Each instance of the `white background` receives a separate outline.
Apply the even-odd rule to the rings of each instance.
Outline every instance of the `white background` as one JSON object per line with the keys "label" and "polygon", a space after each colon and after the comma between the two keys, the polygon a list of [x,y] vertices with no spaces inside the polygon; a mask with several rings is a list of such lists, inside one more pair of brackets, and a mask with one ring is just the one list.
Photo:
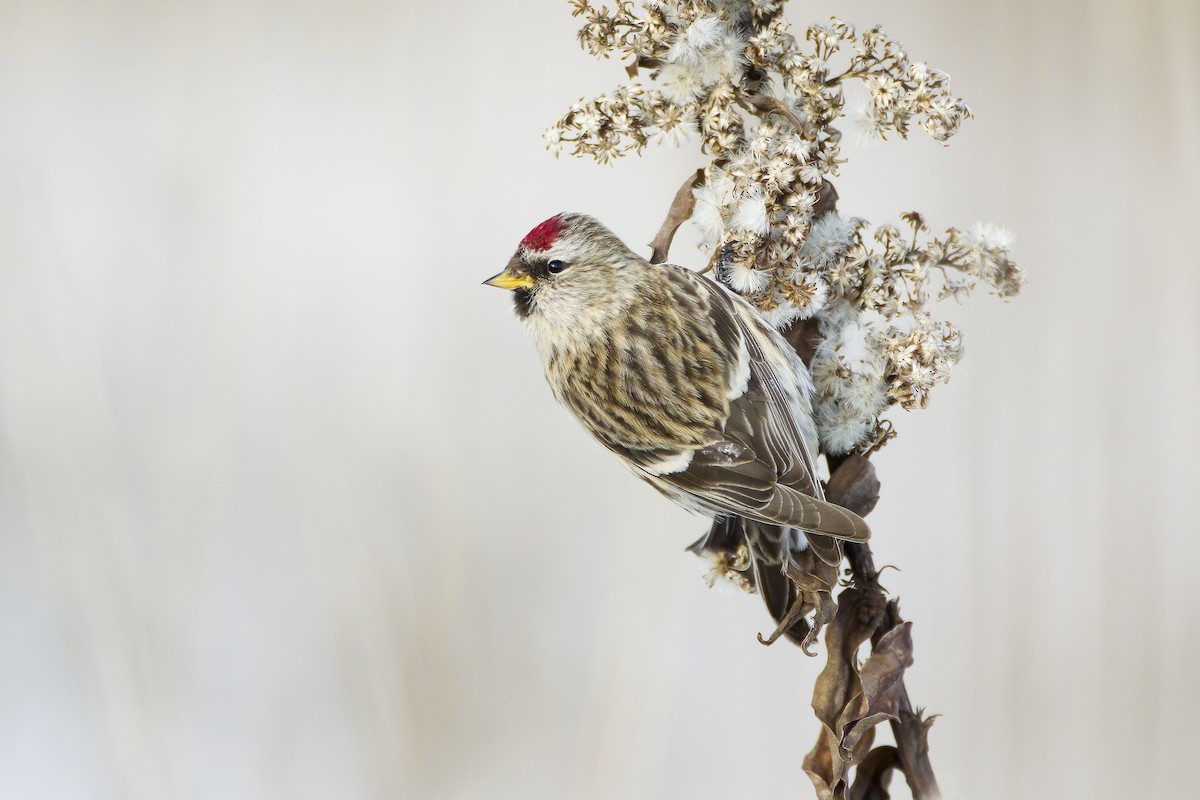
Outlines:
{"label": "white background", "polygon": [[[561,209],[592,212],[633,244],[649,241],[681,179],[702,163],[693,145],[606,167],[545,154],[538,134],[572,102],[619,83],[623,68],[580,52],[565,2],[3,1],[0,20],[0,796],[14,798],[704,798],[811,796],[798,764],[817,734],[808,696],[822,660],[754,641],[768,621],[756,598],[706,590],[685,547],[706,527],[629,476],[554,404],[505,296],[478,283],[502,267],[524,231]],[[932,730],[933,761],[948,795],[973,798],[1164,797],[1193,782],[1199,708],[1196,515],[1200,333],[1196,184],[1200,183],[1200,9],[1190,2],[793,2],[797,25],[837,13],[864,28],[879,21],[919,59],[948,71],[977,114],[947,150],[923,137],[850,153],[839,186],[842,210],[882,222],[917,207],[936,228],[988,219],[1014,228],[1029,287],[1009,304],[985,295],[943,310],[967,332],[967,356],[927,411],[894,415],[900,437],[877,458],[884,496],[872,519],[879,561],[903,567],[885,577],[915,625],[914,701],[944,715]],[[684,236],[672,257],[694,267],[701,258]]]}

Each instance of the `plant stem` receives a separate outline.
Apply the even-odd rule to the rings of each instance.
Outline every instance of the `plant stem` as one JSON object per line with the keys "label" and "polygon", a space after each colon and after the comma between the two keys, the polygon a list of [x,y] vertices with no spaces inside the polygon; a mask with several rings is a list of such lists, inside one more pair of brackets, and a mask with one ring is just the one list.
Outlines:
{"label": "plant stem", "polygon": [[[937,800],[940,792],[928,753],[928,729],[933,719],[923,719],[920,710],[914,709],[901,677],[899,718],[890,721],[899,754],[900,765],[916,800]],[[854,583],[858,587],[884,594],[878,582],[878,571],[874,564],[873,555],[867,543],[849,543],[846,548]],[[886,622],[872,635],[872,645],[876,644],[883,635],[903,622],[899,612],[898,601],[888,600]]]}

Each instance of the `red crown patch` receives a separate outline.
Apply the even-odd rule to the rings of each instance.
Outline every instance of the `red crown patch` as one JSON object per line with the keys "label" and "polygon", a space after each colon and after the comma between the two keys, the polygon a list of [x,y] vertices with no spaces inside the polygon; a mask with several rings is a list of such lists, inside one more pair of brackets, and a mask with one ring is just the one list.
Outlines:
{"label": "red crown patch", "polygon": [[533,251],[544,251],[549,249],[555,242],[562,228],[562,220],[558,215],[541,223],[530,231],[520,242],[520,246]]}

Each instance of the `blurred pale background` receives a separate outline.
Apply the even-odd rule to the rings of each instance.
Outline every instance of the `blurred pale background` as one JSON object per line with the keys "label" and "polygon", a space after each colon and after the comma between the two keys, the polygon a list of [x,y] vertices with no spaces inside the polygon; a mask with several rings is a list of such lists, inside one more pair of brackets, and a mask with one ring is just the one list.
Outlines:
{"label": "blurred pale background", "polygon": [[[754,641],[767,619],[756,598],[706,590],[685,547],[705,526],[630,477],[555,406],[504,295],[482,286],[532,224],[563,208],[593,212],[633,243],[648,242],[681,178],[702,162],[691,147],[605,167],[547,156],[538,133],[573,100],[617,84],[623,70],[579,52],[566,3],[6,1],[0,19],[0,796],[7,798],[700,798],[812,796],[798,763],[817,733],[807,702],[821,660]],[[932,730],[933,761],[951,797],[1164,797],[1191,783],[1200,707],[1196,513],[1200,332],[1195,186],[1200,182],[1200,12],[1195,2],[819,2],[792,2],[796,24],[838,14],[864,27],[879,21],[916,56],[946,70],[978,114],[947,150],[922,137],[851,153],[840,184],[843,210],[881,221],[918,207],[935,227],[989,220],[1012,226],[1030,285],[1010,304],[983,295],[944,311],[967,331],[968,354],[952,384],[936,392],[930,411],[895,416],[901,436],[878,457],[885,495],[873,519],[879,560],[903,567],[885,580],[917,627],[912,697],[943,716]],[[694,266],[699,258],[686,236],[673,259]]]}

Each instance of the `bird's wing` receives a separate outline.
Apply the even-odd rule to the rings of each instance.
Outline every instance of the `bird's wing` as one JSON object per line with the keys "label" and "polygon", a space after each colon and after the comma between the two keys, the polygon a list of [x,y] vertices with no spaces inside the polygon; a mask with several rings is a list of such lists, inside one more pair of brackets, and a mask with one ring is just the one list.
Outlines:
{"label": "bird's wing", "polygon": [[708,509],[848,540],[866,540],[870,534],[867,524],[854,513],[823,500],[812,452],[817,439],[811,408],[811,379],[805,366],[785,339],[762,319],[748,303],[707,279],[684,269],[667,267],[688,281],[696,291],[707,293],[710,317],[727,353],[736,354],[727,368],[729,413],[718,439],[699,448],[666,455],[660,453],[644,463],[631,459],[659,488],[671,494],[684,493]]}

